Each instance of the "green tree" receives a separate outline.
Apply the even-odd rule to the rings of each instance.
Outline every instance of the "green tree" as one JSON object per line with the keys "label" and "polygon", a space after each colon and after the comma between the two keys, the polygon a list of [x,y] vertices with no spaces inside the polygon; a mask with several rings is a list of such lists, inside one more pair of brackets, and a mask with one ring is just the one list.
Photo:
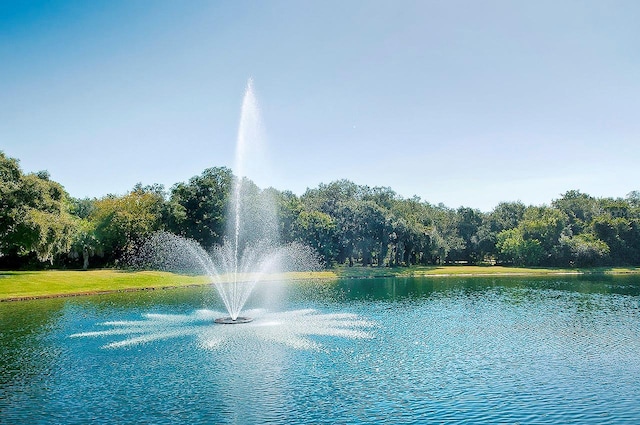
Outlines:
{"label": "green tree", "polygon": [[0,254],[4,255],[25,257],[33,254],[38,261],[52,263],[56,257],[67,252],[70,248],[76,224],[73,216],[69,213],[70,201],[67,193],[59,183],[52,181],[46,171],[23,175],[17,160],[7,157],[0,151]]}
{"label": "green tree", "polygon": [[[138,244],[153,232],[162,228],[162,222],[164,210],[164,197],[152,189],[144,188],[139,185],[123,196],[110,195],[96,201],[94,210],[89,217],[94,226],[92,231],[97,241],[97,246],[92,249],[104,251],[106,262],[117,262],[123,255],[127,255],[133,252]],[[79,239],[88,242],[90,234],[84,238],[81,232]]]}
{"label": "green tree", "polygon": [[91,257],[96,255],[105,256],[96,234],[96,223],[84,218],[80,218],[73,238],[70,254],[70,258],[82,258],[82,266],[83,270],[87,270],[89,267],[89,262]]}
{"label": "green tree", "polygon": [[301,198],[306,211],[318,211],[328,215],[334,221],[336,228],[336,239],[337,251],[335,255],[335,261],[339,263],[347,262],[351,267],[354,263],[354,258],[357,253],[357,245],[359,236],[360,226],[358,219],[358,204],[362,197],[362,189],[354,183],[347,180],[340,180],[327,184],[320,184],[317,189],[308,189]]}
{"label": "green tree", "polygon": [[233,182],[233,176],[230,169],[222,167],[205,169],[200,176],[193,177],[186,183],[176,183],[171,190],[167,222],[169,230],[182,236],[196,240],[207,249],[217,243],[221,243],[226,224],[225,219]]}
{"label": "green tree", "polygon": [[304,209],[304,206],[300,198],[290,191],[286,191],[282,192],[278,192],[275,198],[276,200],[277,212],[280,236],[284,242],[292,242],[299,236],[296,227],[296,223],[298,218]]}
{"label": "green tree", "polygon": [[333,219],[329,215],[319,211],[301,211],[296,220],[294,225],[295,229],[296,239],[315,249],[321,257],[326,265],[330,265],[336,257],[337,248],[336,237],[336,225]]}
{"label": "green tree", "polygon": [[378,265],[381,265],[386,255],[389,241],[389,224],[386,211],[374,202],[363,200],[357,204],[355,219],[357,223],[355,240],[357,249],[363,265],[371,265],[375,256]]}
{"label": "green tree", "polygon": [[460,207],[456,212],[458,233],[462,241],[462,248],[457,254],[457,258],[468,263],[476,263],[482,259],[479,249],[480,239],[479,233],[483,220],[483,214],[478,210],[464,207]]}
{"label": "green tree", "polygon": [[6,156],[4,152],[0,151],[0,256],[9,254],[15,243],[15,237],[16,227],[21,220],[23,207],[19,192],[21,187],[22,175],[18,160]]}
{"label": "green tree", "polygon": [[500,202],[489,215],[489,221],[491,224],[491,230],[499,232],[517,227],[523,218],[526,208],[522,202]]}
{"label": "green tree", "polygon": [[558,248],[559,248],[560,238],[568,222],[567,216],[561,211],[557,209],[544,206],[539,207],[531,207],[527,208],[518,227],[522,233],[523,237],[525,241],[538,241],[542,249],[542,255],[539,262],[531,263],[527,265],[554,265]]}
{"label": "green tree", "polygon": [[432,261],[432,240],[431,236],[433,229],[433,208],[428,204],[422,201],[417,196],[409,199],[396,199],[390,212],[389,225],[389,241],[391,250],[390,265],[396,265],[425,264]]}
{"label": "green tree", "polygon": [[512,229],[517,227],[522,219],[526,207],[520,202],[501,202],[493,211],[488,214],[484,214],[482,218],[482,223],[478,229],[477,236],[477,252],[480,260],[494,261],[498,257],[497,242],[497,236],[501,231]]}
{"label": "green tree", "polygon": [[504,263],[510,263],[518,266],[539,265],[542,260],[544,253],[544,249],[540,241],[536,239],[526,239],[521,228],[513,228],[498,233],[497,238],[497,247],[500,261]]}
{"label": "green tree", "polygon": [[583,233],[578,235],[570,237],[565,236],[561,236],[560,243],[565,247],[568,252],[570,257],[569,261],[571,266],[586,267],[604,265],[610,253],[609,246],[603,241],[599,239],[594,235],[590,233]]}
{"label": "green tree", "polygon": [[610,250],[610,256],[613,264],[630,265],[637,264],[640,257],[640,224],[639,220],[613,216],[610,214],[604,214],[595,218],[592,224],[594,233],[596,237],[606,243]]}
{"label": "green tree", "polygon": [[634,210],[634,214],[636,218],[638,218],[638,214],[640,214],[640,191],[636,190],[629,193],[626,198],[628,203]]}
{"label": "green tree", "polygon": [[587,229],[593,219],[598,213],[599,208],[596,199],[586,194],[581,193],[579,190],[572,190],[567,192],[559,199],[553,201],[552,206],[561,211],[567,216],[570,233],[576,235],[581,233]]}
{"label": "green tree", "polygon": [[[458,254],[464,250],[465,244],[459,233],[458,224],[458,219],[456,211],[441,204],[436,207],[431,209],[432,220],[433,224],[430,234],[432,255],[435,263],[442,264],[458,260],[459,256]],[[452,253],[456,255],[452,257]]]}

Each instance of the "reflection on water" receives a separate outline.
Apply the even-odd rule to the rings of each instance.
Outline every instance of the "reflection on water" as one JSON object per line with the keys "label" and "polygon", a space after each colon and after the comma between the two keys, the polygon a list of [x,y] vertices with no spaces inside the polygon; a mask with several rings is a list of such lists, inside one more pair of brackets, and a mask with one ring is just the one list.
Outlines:
{"label": "reflection on water", "polygon": [[291,311],[271,313],[261,310],[250,310],[243,313],[255,319],[249,323],[234,325],[214,325],[214,319],[225,316],[225,313],[208,310],[199,310],[187,315],[145,313],[144,320],[132,321],[110,321],[101,324],[111,329],[78,333],[70,336],[74,337],[126,336],[125,339],[107,344],[104,348],[126,347],[158,340],[171,339],[191,335],[197,338],[201,347],[211,349],[217,348],[225,344],[246,344],[249,339],[258,339],[278,343],[297,349],[321,349],[320,344],[308,338],[308,336],[329,336],[351,338],[372,338],[371,334],[366,329],[376,326],[373,322],[361,319],[354,314],[344,313],[321,314],[311,308]]}
{"label": "reflection on water", "polygon": [[483,278],[371,279],[325,282],[290,282],[280,291],[275,303],[265,303],[267,287],[258,289],[250,312],[255,321],[240,325],[215,325],[212,320],[225,314],[212,310],[203,288],[46,301],[0,303],[0,378],[0,423],[79,424],[83,423],[226,424],[263,423],[283,424],[464,423],[550,423],[613,424],[640,423],[640,280],[636,277],[591,277],[550,278]]}

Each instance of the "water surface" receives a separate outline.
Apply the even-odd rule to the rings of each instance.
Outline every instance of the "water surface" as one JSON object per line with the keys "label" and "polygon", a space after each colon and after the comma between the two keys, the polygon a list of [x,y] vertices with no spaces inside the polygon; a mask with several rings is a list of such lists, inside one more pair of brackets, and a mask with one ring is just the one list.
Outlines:
{"label": "water surface", "polygon": [[256,320],[248,325],[213,325],[211,319],[222,313],[222,303],[209,288],[115,294],[102,296],[0,303],[0,423],[155,423],[234,424],[257,423],[482,423],[640,423],[640,282],[637,277],[602,277],[365,279],[328,282],[292,282],[259,286],[247,306]]}

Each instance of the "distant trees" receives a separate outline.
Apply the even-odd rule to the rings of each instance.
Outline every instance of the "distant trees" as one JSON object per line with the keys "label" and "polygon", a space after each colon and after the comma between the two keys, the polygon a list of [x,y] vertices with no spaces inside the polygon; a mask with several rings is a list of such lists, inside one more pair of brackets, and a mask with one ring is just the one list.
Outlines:
{"label": "distant trees", "polygon": [[163,228],[164,198],[161,187],[143,187],[137,184],[132,191],[122,196],[111,195],[95,201],[93,211],[88,217],[90,223],[87,228],[99,244],[98,248],[103,254],[107,263],[113,263],[127,253],[132,251],[145,238],[155,231]]}
{"label": "distant trees", "polygon": [[[441,205],[435,206],[416,198],[404,199],[388,188],[372,188],[357,185],[347,180],[340,180],[308,191],[299,198],[291,193],[287,193],[287,205],[296,207],[282,214],[288,217],[289,238],[297,238],[316,247],[328,264],[399,265],[463,263],[497,263],[524,266],[569,266],[640,265],[640,194],[634,191],[625,199],[597,199],[576,190],[568,192],[548,206],[526,206],[520,202],[504,202],[488,213],[464,207],[454,210]],[[325,228],[324,234],[317,231],[319,227]]]}
{"label": "distant trees", "polygon": [[[503,202],[487,213],[467,207],[452,209],[442,205],[432,205],[416,197],[405,199],[389,188],[361,186],[347,180],[340,180],[309,189],[301,196],[271,188],[263,190],[247,179],[243,180],[242,241],[278,234],[282,242],[300,241],[316,249],[326,265],[403,266],[421,264],[484,263],[526,266],[567,266],[640,265],[640,191],[631,192],[625,199],[595,198],[576,190],[568,191],[549,205],[526,206],[520,202]],[[230,169],[222,167],[209,168],[185,182],[176,184],[167,191],[161,185],[143,186],[139,183],[125,195],[110,195],[97,199],[73,199],[45,172],[23,174],[17,160],[0,153],[0,267],[36,266],[43,264],[77,267],[116,265],[120,258],[134,251],[140,242],[155,230],[165,230],[196,240],[206,249],[223,242],[223,236],[233,233],[227,218],[233,195],[234,177]]]}
{"label": "distant trees", "polygon": [[172,187],[167,206],[166,225],[167,229],[179,235],[196,240],[204,247],[208,249],[216,243],[220,243],[226,226],[225,217],[232,188],[233,176],[230,169],[222,167],[204,169],[201,175],[193,177],[186,183],[177,183]]}
{"label": "distant trees", "polygon": [[34,260],[51,263],[60,254],[65,253],[70,249],[75,229],[76,218],[69,213],[70,203],[69,197],[60,184],[50,180],[48,172],[23,174],[17,160],[8,157],[0,151],[0,256],[7,257],[9,263],[20,258],[24,261]]}

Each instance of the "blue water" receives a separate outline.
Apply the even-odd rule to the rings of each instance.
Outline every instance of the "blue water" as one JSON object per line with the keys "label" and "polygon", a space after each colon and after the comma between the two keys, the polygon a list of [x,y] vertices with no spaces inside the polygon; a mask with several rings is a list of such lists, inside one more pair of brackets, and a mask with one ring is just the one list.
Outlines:
{"label": "blue water", "polygon": [[607,424],[640,423],[640,280],[636,277],[500,278],[363,279],[328,282],[295,282],[263,285],[252,297],[248,310],[255,322],[241,325],[213,325],[211,319],[221,314],[221,303],[208,288],[133,293],[0,304],[0,423],[59,424],[109,424],[132,423],[167,424],[255,424],[492,423],[552,423]]}

